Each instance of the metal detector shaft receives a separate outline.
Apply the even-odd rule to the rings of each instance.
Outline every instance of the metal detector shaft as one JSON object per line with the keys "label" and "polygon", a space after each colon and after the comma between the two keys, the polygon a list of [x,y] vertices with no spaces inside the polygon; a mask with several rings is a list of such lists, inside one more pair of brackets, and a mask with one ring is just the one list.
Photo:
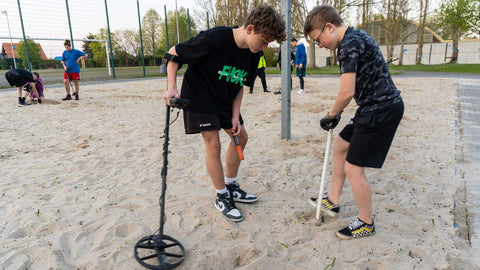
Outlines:
{"label": "metal detector shaft", "polygon": [[159,231],[160,235],[163,235],[164,220],[165,202],[165,195],[167,186],[166,183],[167,174],[168,158],[169,133],[170,119],[170,106],[166,105],[166,116],[164,133],[165,139],[164,137],[163,154],[163,165],[161,173],[162,181],[162,187],[160,201],[161,199],[160,223],[160,227]]}
{"label": "metal detector shaft", "polygon": [[72,87],[71,81],[69,76],[67,72],[64,70],[64,72],[66,76],[69,83],[70,88],[74,96],[76,93],[76,92],[74,88],[75,87]]}
{"label": "metal detector shaft", "polygon": [[321,178],[321,181],[318,195],[317,204],[316,219],[318,220],[320,219],[321,207],[323,192],[325,183],[326,173],[327,170],[329,153],[331,142],[333,132],[333,128],[328,131],[327,143],[325,153],[324,161]]}

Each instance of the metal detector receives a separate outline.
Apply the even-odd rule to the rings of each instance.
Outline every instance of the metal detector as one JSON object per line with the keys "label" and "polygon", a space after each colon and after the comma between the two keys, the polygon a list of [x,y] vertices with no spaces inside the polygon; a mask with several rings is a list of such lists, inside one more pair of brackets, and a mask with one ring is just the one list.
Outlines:
{"label": "metal detector", "polygon": [[143,266],[149,269],[168,269],[175,268],[183,262],[185,257],[185,250],[181,243],[172,237],[164,234],[163,232],[165,220],[165,201],[167,169],[168,159],[167,161],[169,140],[169,127],[178,117],[178,111],[177,116],[171,123],[170,120],[170,112],[174,108],[182,109],[188,106],[189,100],[177,98],[170,98],[170,106],[166,105],[166,116],[164,133],[163,156],[163,167],[161,172],[162,180],[162,188],[159,202],[160,204],[160,227],[157,234],[146,236],[141,239],[135,244],[134,251],[135,259]]}
{"label": "metal detector", "polygon": [[321,218],[321,222],[320,224],[321,205],[323,197],[323,193],[325,182],[327,166],[328,166],[328,161],[331,142],[333,132],[333,128],[328,131],[327,143],[325,153],[323,168],[321,177],[321,181],[318,195],[317,204],[316,216],[317,224],[318,225],[325,222],[325,217],[322,213]]}
{"label": "metal detector", "polygon": [[70,78],[67,72],[64,70],[64,72],[66,76],[70,86],[70,88],[73,94],[74,97],[76,94],[75,88],[73,87],[72,86]]}

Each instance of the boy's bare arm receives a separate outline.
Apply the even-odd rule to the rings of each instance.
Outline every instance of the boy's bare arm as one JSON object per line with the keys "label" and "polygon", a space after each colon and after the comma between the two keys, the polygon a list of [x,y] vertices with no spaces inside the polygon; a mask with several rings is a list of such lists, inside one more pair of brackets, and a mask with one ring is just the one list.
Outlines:
{"label": "boy's bare arm", "polygon": [[241,104],[243,97],[243,91],[244,91],[243,87],[242,87],[235,98],[233,102],[232,109],[232,128],[237,131],[233,134],[236,135],[238,135],[241,129],[239,118],[240,116],[240,110]]}
{"label": "boy's bare arm", "polygon": [[[167,82],[168,88],[163,97],[168,105],[170,105],[170,98],[174,97],[177,98],[179,97],[179,93],[178,93],[176,80],[179,63],[172,61],[168,61],[167,70]],[[169,49],[168,53],[178,56],[177,52],[176,54],[175,46],[174,46]]]}
{"label": "boy's bare arm", "polygon": [[328,114],[331,116],[335,116],[340,114],[343,110],[349,103],[353,97],[355,92],[355,88],[356,72],[348,72],[350,73],[345,73],[341,75],[340,80],[340,89],[337,95],[335,102],[333,106]]}

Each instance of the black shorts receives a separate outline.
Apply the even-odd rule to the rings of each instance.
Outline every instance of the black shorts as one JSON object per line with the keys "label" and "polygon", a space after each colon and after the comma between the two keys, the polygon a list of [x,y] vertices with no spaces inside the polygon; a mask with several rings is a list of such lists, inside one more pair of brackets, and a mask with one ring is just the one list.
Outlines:
{"label": "black shorts", "polygon": [[18,71],[14,70],[9,70],[5,75],[5,77],[10,85],[11,86],[21,87],[28,83],[29,81],[21,74]]}
{"label": "black shorts", "polygon": [[350,143],[346,159],[351,164],[362,167],[380,168],[382,167],[398,126],[403,116],[404,110],[403,100],[383,108],[372,111],[361,113],[357,112],[355,116],[345,127],[340,133],[340,137]]}
{"label": "black shorts", "polygon": [[[204,113],[190,111],[184,110],[183,113],[184,118],[185,134],[192,134],[199,133],[203,131],[217,130],[224,129],[232,129],[231,116],[225,115],[220,115]],[[241,125],[245,124],[244,123],[241,114],[239,120]]]}

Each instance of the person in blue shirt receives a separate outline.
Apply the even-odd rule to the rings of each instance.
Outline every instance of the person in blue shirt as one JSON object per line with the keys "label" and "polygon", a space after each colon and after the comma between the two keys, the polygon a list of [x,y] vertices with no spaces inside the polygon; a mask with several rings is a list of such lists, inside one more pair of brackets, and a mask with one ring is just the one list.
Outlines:
{"label": "person in blue shirt", "polygon": [[296,76],[298,76],[300,81],[300,88],[297,92],[297,94],[305,94],[304,85],[304,79],[306,71],[307,59],[306,49],[304,45],[305,44],[300,43],[294,38],[292,38],[291,41],[292,47],[295,47],[295,61],[294,63],[297,69],[296,70]]}
{"label": "person in blue shirt", "polygon": [[75,91],[74,89],[75,100],[79,100],[79,88],[80,72],[80,68],[78,62],[82,59],[89,57],[86,53],[72,48],[70,40],[65,40],[64,44],[65,50],[62,55],[62,59],[61,62],[63,66],[64,70],[64,83],[66,91],[66,97],[62,100],[71,100],[72,98],[70,94],[70,87],[69,80],[74,83]]}

